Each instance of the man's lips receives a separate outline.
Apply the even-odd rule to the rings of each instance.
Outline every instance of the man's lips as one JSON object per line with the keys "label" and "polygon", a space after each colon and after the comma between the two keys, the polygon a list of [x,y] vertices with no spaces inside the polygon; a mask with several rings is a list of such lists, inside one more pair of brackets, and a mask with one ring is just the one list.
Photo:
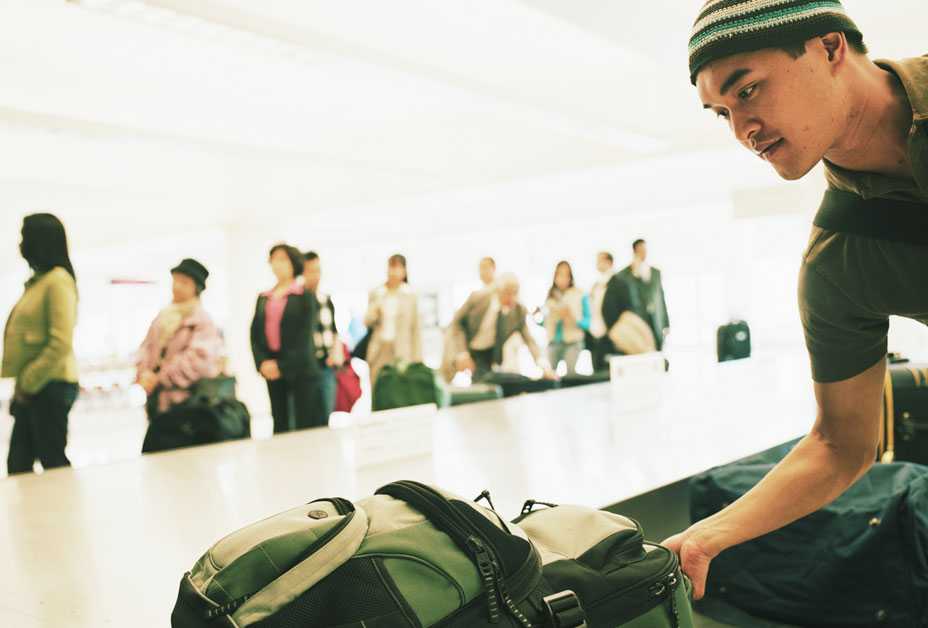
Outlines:
{"label": "man's lips", "polygon": [[756,154],[763,159],[765,159],[777,149],[784,141],[781,137],[780,139],[770,141],[756,144],[753,149]]}

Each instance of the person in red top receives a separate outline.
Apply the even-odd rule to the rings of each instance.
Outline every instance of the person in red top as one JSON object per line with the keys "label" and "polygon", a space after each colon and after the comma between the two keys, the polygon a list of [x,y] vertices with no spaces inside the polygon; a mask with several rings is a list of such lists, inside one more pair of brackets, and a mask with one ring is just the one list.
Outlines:
{"label": "person in red top", "polygon": [[295,247],[279,243],[270,250],[269,263],[278,283],[273,288],[259,295],[251,328],[251,341],[256,367],[267,382],[275,434],[300,429],[325,426],[327,419],[323,402],[319,365],[316,356],[313,335],[318,315],[317,301],[297,280],[304,270],[304,257]]}

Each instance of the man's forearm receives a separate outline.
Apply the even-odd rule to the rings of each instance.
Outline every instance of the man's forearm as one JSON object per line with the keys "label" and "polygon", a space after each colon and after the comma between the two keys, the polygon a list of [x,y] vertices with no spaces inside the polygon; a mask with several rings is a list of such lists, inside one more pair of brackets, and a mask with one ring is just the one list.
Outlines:
{"label": "man's forearm", "polygon": [[715,553],[779,529],[829,504],[862,476],[868,468],[868,458],[855,452],[843,452],[830,445],[820,436],[814,433],[801,440],[794,450],[755,487],[732,505],[698,524],[705,536],[706,541]]}

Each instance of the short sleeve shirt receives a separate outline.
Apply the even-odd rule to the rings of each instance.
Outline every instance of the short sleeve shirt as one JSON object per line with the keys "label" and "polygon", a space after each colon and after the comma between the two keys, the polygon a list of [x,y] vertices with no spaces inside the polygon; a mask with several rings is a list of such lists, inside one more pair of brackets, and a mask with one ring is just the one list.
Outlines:
{"label": "short sleeve shirt", "polygon": [[[905,316],[928,325],[928,247],[888,241],[814,228],[804,257],[799,282],[799,307],[815,381],[825,383],[840,381],[855,376],[885,358],[890,315]],[[880,174],[848,171],[826,161],[826,177],[830,188],[854,193],[866,198],[889,198],[924,203],[928,212],[928,60],[927,56],[897,62],[877,61],[880,66],[894,73],[903,85],[913,109],[913,123],[909,134],[908,147],[914,179],[897,179]]]}

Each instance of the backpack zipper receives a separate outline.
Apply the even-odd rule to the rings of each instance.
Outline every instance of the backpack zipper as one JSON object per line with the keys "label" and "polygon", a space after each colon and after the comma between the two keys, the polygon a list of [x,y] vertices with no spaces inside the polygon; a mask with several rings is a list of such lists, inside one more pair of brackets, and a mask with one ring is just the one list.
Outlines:
{"label": "backpack zipper", "polygon": [[[501,618],[501,604],[522,628],[533,628],[531,621],[519,610],[517,605],[508,592],[499,558],[500,553],[491,540],[455,509],[446,498],[427,486],[413,481],[400,481],[379,489],[378,493],[391,495],[412,503],[415,508],[417,498],[426,501],[432,512],[423,513],[428,517],[434,515],[445,532],[450,534],[457,544],[469,552],[476,563],[487,595],[489,619],[491,623],[498,623]],[[406,499],[406,491],[412,492],[413,500]],[[397,495],[395,489],[400,489]]]}

